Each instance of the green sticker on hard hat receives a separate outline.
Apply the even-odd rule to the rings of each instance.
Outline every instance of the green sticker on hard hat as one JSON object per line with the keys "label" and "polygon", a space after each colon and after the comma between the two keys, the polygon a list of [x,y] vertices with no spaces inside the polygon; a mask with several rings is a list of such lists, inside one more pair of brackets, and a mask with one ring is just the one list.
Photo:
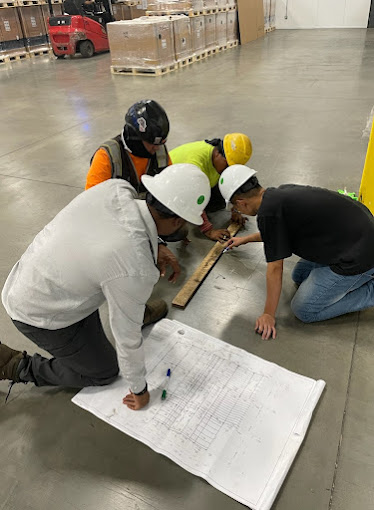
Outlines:
{"label": "green sticker on hard hat", "polygon": [[223,184],[224,180],[223,176],[220,181],[220,184]]}
{"label": "green sticker on hard hat", "polygon": [[206,196],[202,195],[197,199],[197,203],[200,205],[204,202],[205,198],[205,197]]}

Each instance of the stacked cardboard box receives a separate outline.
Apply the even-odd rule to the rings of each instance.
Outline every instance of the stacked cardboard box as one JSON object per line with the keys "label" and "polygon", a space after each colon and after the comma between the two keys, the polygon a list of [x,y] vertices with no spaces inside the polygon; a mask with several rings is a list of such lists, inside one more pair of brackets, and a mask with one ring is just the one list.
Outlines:
{"label": "stacked cardboard box", "polygon": [[269,28],[272,30],[274,30],[276,25],[275,24],[275,20],[276,4],[276,0],[270,0],[269,17]]}
{"label": "stacked cardboard box", "polygon": [[22,55],[26,55],[27,53],[24,40],[24,36],[18,15],[17,8],[13,7],[0,9],[0,59],[10,56]]}
{"label": "stacked cardboard box", "polygon": [[200,55],[204,52],[206,48],[205,35],[205,16],[196,16],[191,18],[191,27],[192,41],[193,51],[196,56]]}
{"label": "stacked cardboard box", "polygon": [[263,0],[264,10],[264,19],[265,31],[271,31],[275,29],[275,18],[276,0]]}
{"label": "stacked cardboard box", "polygon": [[113,15],[116,21],[125,20],[132,20],[140,17],[145,16],[146,11],[141,4],[133,5],[128,5],[124,3],[117,3],[112,5]]}
{"label": "stacked cardboard box", "polygon": [[[47,34],[48,32],[48,25],[47,23],[48,19],[51,15],[48,4],[42,4],[41,7],[43,17],[46,29]],[[59,16],[64,14],[63,4],[61,3],[59,4],[51,4],[52,6],[53,16]]]}
{"label": "stacked cardboard box", "polygon": [[206,10],[216,9],[216,0],[203,0],[203,8]]}
{"label": "stacked cardboard box", "polygon": [[219,12],[215,14],[216,28],[216,38],[217,46],[222,46],[226,45],[227,41],[227,34],[226,23],[227,13],[225,12]]}
{"label": "stacked cardboard box", "polygon": [[191,0],[191,9],[195,12],[202,12],[204,8],[204,4],[203,0]]}
{"label": "stacked cardboard box", "polygon": [[270,28],[270,0],[263,0],[264,16],[264,27],[265,31],[268,31]]}
{"label": "stacked cardboard box", "polygon": [[133,1],[124,0],[112,4],[112,9],[113,15],[116,21],[125,20],[130,20],[145,16],[148,4],[147,0],[137,0]]}
{"label": "stacked cardboard box", "polygon": [[190,0],[152,0],[148,2],[148,12],[153,13],[159,13],[172,14],[191,11],[192,7],[192,4]]}
{"label": "stacked cardboard box", "polygon": [[226,12],[227,17],[226,18],[227,38],[227,42],[234,42],[238,40],[237,15],[237,11],[235,10],[231,10]]}
{"label": "stacked cardboard box", "polygon": [[222,9],[226,8],[227,4],[227,0],[216,0],[216,6],[218,9]]}
{"label": "stacked cardboard box", "polygon": [[227,42],[237,42],[237,10],[232,10],[195,16],[186,16],[185,14],[148,16],[132,20],[119,21],[108,24],[108,33],[112,62],[112,72],[118,72],[138,74],[143,70],[145,73],[162,69],[162,72],[175,67],[177,63],[182,66],[211,54],[210,50],[227,48]]}
{"label": "stacked cardboard box", "polygon": [[47,35],[47,29],[42,10],[40,5],[29,5],[27,6],[18,7],[18,11],[23,31],[26,49],[31,53],[40,51],[49,50],[50,48]]}
{"label": "stacked cardboard box", "polygon": [[144,17],[133,20],[113,22],[107,25],[112,63],[112,68],[152,69],[170,66],[175,63],[173,31],[172,20],[161,16],[156,18]]}
{"label": "stacked cardboard box", "polygon": [[175,15],[169,17],[172,22],[172,26],[173,30],[174,40],[175,60],[179,62],[183,61],[193,56],[193,46],[191,32],[191,25],[189,17],[184,15]]}
{"label": "stacked cardboard box", "polygon": [[216,35],[216,23],[215,14],[208,14],[210,15],[205,15],[205,35],[206,49],[209,50],[216,48],[217,44]]}

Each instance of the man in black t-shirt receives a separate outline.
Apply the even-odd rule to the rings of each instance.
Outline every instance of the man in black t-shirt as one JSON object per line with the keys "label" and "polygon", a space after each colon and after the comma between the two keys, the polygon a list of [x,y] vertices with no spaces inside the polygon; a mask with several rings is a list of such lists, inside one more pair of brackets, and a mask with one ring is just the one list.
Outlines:
{"label": "man in black t-shirt", "polygon": [[321,188],[291,184],[265,189],[260,186],[253,170],[241,165],[235,165],[223,171],[219,184],[222,196],[244,215],[257,216],[259,232],[245,237],[231,239],[226,245],[232,248],[250,242],[263,242],[267,264],[267,295],[264,313],[256,320],[256,329],[265,340],[276,335],[275,316],[282,286],[283,260],[295,253],[302,258],[296,265],[292,277],[299,287],[291,303],[291,307],[296,316],[304,322],[316,322],[374,306],[374,219],[371,213],[364,205],[338,193]]}

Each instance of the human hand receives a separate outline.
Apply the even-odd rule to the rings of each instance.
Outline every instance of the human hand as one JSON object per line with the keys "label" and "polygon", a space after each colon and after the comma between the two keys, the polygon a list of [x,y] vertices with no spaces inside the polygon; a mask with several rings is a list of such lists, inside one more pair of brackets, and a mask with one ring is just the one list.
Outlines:
{"label": "human hand", "polygon": [[243,244],[245,244],[244,238],[240,237],[232,237],[227,243],[226,242],[224,247],[225,249],[227,248],[231,249],[237,247],[238,247]]}
{"label": "human hand", "polygon": [[241,214],[242,213],[236,212],[232,212],[231,217],[231,221],[237,223],[241,226],[244,226],[245,222],[249,219]]}
{"label": "human hand", "polygon": [[150,399],[150,395],[148,391],[141,395],[136,395],[130,391],[130,393],[123,398],[123,404],[127,406],[129,409],[134,410],[138,410],[144,407],[148,404]]}
{"label": "human hand", "polygon": [[264,313],[256,320],[255,329],[257,333],[262,335],[262,339],[267,340],[271,338],[275,339],[276,337],[275,319],[271,314]]}
{"label": "human hand", "polygon": [[226,229],[212,229],[207,232],[205,232],[205,235],[210,239],[214,241],[218,241],[222,243],[223,243],[229,239],[230,239],[230,234],[228,230]]}
{"label": "human hand", "polygon": [[172,266],[171,267],[173,271],[168,280],[169,282],[174,283],[176,282],[181,272],[181,269],[178,261],[174,254],[163,244],[158,244],[158,257],[157,264],[160,271],[161,277],[164,277],[168,266]]}

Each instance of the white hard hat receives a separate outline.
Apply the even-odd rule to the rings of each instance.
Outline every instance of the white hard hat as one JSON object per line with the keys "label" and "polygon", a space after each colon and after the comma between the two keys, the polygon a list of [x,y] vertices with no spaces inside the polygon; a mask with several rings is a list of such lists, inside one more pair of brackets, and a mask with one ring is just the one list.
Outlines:
{"label": "white hard hat", "polygon": [[192,164],[183,163],[181,164],[174,164],[167,167],[160,173],[154,176],[143,175],[141,179],[145,187],[158,201],[177,215],[187,221],[200,226],[204,222],[201,216],[210,199],[211,192],[209,180],[203,172],[196,166]]}
{"label": "white hard hat", "polygon": [[219,189],[227,204],[234,194],[243,184],[257,173],[256,171],[248,167],[243,165],[238,164],[230,166],[223,171],[220,177],[219,182]]}

